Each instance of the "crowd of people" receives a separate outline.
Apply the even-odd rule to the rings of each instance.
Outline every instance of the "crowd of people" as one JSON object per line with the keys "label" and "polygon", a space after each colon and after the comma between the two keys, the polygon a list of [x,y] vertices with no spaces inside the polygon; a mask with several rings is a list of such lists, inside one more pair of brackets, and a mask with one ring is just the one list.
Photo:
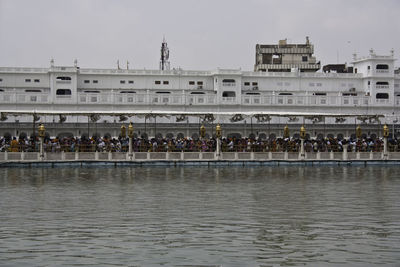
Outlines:
{"label": "crowd of people", "polygon": [[[127,152],[129,148],[129,138],[111,138],[107,137],[99,138],[94,137],[90,138],[67,137],[59,138],[51,138],[45,137],[43,147],[45,152],[96,152]],[[180,138],[153,138],[149,139],[139,138],[132,139],[132,148],[134,152],[216,152],[217,142],[216,138],[204,139]],[[263,140],[259,139],[245,138],[221,138],[221,152],[299,152],[301,144],[300,139],[290,138],[276,138]],[[352,139],[324,138],[326,139],[310,139],[304,141],[304,148],[306,152],[341,152],[347,147],[348,152],[381,152],[384,148],[384,144],[383,139],[378,138]],[[17,152],[38,152],[40,149],[40,143],[39,139],[35,137],[25,138],[18,138],[14,137],[8,138],[2,137],[0,140],[0,151]],[[388,139],[388,150],[394,152],[400,151],[400,145],[397,139]]]}

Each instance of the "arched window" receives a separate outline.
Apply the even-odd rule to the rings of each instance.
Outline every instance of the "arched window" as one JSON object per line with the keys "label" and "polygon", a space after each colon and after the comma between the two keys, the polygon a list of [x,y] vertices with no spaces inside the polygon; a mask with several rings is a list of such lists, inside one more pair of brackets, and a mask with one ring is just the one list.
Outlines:
{"label": "arched window", "polygon": [[384,85],[388,86],[390,84],[387,82],[380,82],[382,81],[378,82],[380,81],[376,82],[376,85]]}
{"label": "arched window", "polygon": [[71,95],[71,90],[69,89],[57,89],[56,94],[57,95]]}
{"label": "arched window", "polygon": [[387,93],[377,93],[376,95],[376,99],[389,99],[389,94]]}
{"label": "arched window", "polygon": [[390,67],[386,64],[377,64],[376,67],[377,70],[388,70],[389,68]]}
{"label": "arched window", "polygon": [[291,93],[279,93],[279,95],[287,96],[290,95],[294,95]]}

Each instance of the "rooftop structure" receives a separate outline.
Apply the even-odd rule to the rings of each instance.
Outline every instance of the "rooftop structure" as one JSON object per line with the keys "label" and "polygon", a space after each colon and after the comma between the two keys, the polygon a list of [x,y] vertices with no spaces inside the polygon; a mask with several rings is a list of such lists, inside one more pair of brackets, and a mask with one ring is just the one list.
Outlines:
{"label": "rooftop structure", "polygon": [[280,40],[277,45],[256,44],[256,51],[255,64],[254,71],[273,72],[289,72],[295,69],[299,70],[301,72],[317,72],[320,68],[320,64],[313,55],[314,51],[314,46],[310,42],[308,37],[306,37],[306,44],[288,44],[286,39],[284,40]]}

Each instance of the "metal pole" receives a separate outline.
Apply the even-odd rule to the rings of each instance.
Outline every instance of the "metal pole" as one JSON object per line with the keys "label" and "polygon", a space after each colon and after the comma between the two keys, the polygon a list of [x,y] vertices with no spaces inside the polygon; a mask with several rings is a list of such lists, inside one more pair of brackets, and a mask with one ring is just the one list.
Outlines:
{"label": "metal pole", "polygon": [[128,155],[130,160],[132,160],[133,155],[132,152],[132,137],[129,137],[129,148]]}

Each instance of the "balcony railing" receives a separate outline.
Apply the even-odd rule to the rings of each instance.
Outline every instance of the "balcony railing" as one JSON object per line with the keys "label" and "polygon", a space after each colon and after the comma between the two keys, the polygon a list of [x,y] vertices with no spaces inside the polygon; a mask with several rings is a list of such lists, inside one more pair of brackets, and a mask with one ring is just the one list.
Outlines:
{"label": "balcony railing", "polygon": [[[179,106],[186,105],[215,105],[234,104],[262,106],[281,106],[285,105],[292,106],[323,106],[330,107],[353,106],[362,106],[375,105],[386,106],[391,102],[387,99],[376,99],[372,96],[325,96],[303,95],[262,95],[242,95],[238,100],[238,97],[222,97],[219,103],[215,94],[203,94],[199,95],[183,94],[142,94],[134,93],[130,94],[112,93],[78,93],[77,99],[70,95],[56,95],[54,102],[48,93],[22,93],[0,92],[0,104],[33,104],[37,103],[44,104],[56,104],[66,100],[66,103],[75,104],[106,105],[175,105]],[[395,102],[396,107],[400,105]]]}

